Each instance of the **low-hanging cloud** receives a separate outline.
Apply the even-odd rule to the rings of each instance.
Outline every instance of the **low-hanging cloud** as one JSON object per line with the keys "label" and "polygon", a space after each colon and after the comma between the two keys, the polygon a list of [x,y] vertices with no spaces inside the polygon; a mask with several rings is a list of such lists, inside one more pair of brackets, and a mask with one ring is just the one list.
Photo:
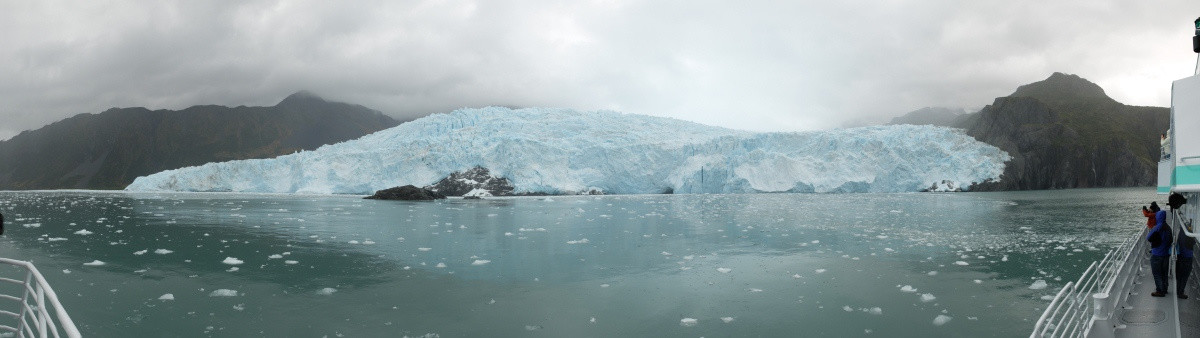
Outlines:
{"label": "low-hanging cloud", "polygon": [[877,121],[925,106],[979,107],[1025,83],[1039,80],[1056,71],[1078,74],[1098,83],[1120,102],[1143,105],[1168,105],[1170,80],[1191,75],[1195,55],[1189,52],[1192,23],[1200,8],[1194,1],[1161,1],[1153,4],[1125,1],[872,1],[868,2],[684,1],[436,1],[105,1],[13,1],[0,4],[0,88],[0,139],[79,113],[96,113],[112,107],[144,106],[153,109],[178,109],[197,104],[271,105],[294,91],[309,90],[330,99],[361,104],[406,119],[459,108],[492,105],[605,109],[672,117],[734,128],[761,131],[826,129],[857,121]]}

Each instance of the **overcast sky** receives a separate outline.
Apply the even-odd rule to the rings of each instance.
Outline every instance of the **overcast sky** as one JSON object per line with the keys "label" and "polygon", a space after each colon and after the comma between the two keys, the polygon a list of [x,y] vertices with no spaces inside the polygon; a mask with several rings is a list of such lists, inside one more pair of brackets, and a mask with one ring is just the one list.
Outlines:
{"label": "overcast sky", "polygon": [[1170,81],[1191,75],[1197,58],[1190,50],[1193,22],[1200,14],[1200,0],[1133,1],[1129,0],[736,1],[128,1],[0,0],[0,140],[79,113],[96,113],[112,107],[179,109],[198,104],[270,106],[297,90],[308,90],[328,99],[361,104],[401,118],[490,105],[604,109],[670,117],[733,128],[760,131],[816,130],[881,120],[927,106],[979,108],[1029,82],[1039,81],[1056,71],[1080,75],[1101,85],[1111,96],[1127,104],[1169,106]]}

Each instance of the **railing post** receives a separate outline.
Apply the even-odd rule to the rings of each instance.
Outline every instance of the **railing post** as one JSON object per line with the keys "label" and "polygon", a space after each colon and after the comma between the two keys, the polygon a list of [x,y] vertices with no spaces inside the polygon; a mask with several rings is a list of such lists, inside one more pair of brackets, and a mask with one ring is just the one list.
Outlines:
{"label": "railing post", "polygon": [[1093,302],[1093,320],[1107,320],[1111,318],[1112,312],[1112,307],[1109,301],[1109,294],[1104,292],[1100,292],[1092,294]]}
{"label": "railing post", "polygon": [[27,271],[26,277],[25,279],[25,283],[22,287],[24,290],[21,301],[22,309],[21,307],[21,312],[18,318],[18,335],[23,336],[26,323],[25,318],[27,312],[29,297],[29,285],[32,279],[32,271]]}
{"label": "railing post", "polygon": [[37,301],[38,305],[37,314],[39,329],[40,334],[41,338],[47,338],[47,323],[49,319],[45,315],[45,299],[44,290],[39,283],[36,288],[37,294]]}

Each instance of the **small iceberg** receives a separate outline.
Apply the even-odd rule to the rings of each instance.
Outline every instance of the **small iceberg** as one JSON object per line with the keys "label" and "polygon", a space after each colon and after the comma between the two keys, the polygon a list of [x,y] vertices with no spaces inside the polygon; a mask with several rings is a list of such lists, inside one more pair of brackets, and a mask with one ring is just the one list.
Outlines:
{"label": "small iceberg", "polygon": [[220,289],[212,291],[209,295],[211,297],[231,297],[238,296],[238,292],[236,290],[226,289]]}

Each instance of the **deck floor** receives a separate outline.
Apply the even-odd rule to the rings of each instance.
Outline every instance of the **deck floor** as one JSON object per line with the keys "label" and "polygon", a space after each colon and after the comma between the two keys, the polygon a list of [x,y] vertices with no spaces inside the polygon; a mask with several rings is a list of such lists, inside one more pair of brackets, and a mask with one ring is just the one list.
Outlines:
{"label": "deck floor", "polygon": [[1168,295],[1164,297],[1150,297],[1155,287],[1149,264],[1149,254],[1144,254],[1139,261],[1143,268],[1136,278],[1126,307],[1116,311],[1115,316],[1120,326],[1114,332],[1115,337],[1200,337],[1200,292],[1197,292],[1197,279],[1194,272],[1187,286],[1189,299],[1184,300],[1177,297],[1173,275]]}

